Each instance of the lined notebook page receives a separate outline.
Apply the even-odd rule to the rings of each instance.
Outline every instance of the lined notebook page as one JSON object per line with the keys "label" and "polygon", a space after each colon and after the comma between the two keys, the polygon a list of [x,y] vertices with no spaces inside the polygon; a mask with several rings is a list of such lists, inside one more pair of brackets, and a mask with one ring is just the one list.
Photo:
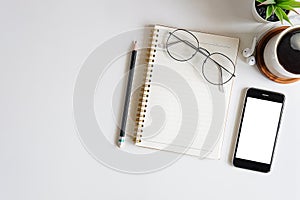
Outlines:
{"label": "lined notebook page", "polygon": [[[201,67],[205,57],[201,55],[197,55],[188,62],[179,62],[171,58],[166,52],[165,45],[168,36],[174,29],[169,27],[155,26],[159,31],[155,40],[155,56],[151,61],[153,65],[153,71],[151,75],[151,86],[147,98],[147,112],[144,113],[143,130],[141,141],[136,145],[156,149],[164,149],[171,151],[197,156],[204,155],[208,158],[215,159],[219,159],[223,137],[224,125],[233,81],[224,85],[223,88],[210,85],[203,77],[201,73]],[[211,52],[222,52],[235,62],[237,55],[239,39],[196,32],[193,32],[200,42],[200,46],[205,48]],[[204,144],[212,130],[218,137],[213,145],[207,146]],[[180,132],[181,136],[179,141],[177,137],[182,124],[194,121],[197,121],[196,127],[187,126]],[[188,110],[197,110],[197,116],[195,116],[195,112],[185,113],[183,120],[183,108],[188,108]],[[195,99],[194,103],[188,99]],[[222,119],[218,123],[217,117]],[[183,134],[189,134],[185,138]]]}

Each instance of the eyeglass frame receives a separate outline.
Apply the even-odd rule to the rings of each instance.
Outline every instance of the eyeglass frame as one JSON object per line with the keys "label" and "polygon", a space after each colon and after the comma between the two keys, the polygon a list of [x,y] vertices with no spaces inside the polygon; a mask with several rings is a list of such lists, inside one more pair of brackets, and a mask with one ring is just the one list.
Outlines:
{"label": "eyeglass frame", "polygon": [[[211,53],[206,49],[202,47],[200,47],[200,44],[198,39],[194,34],[189,31],[185,29],[177,29],[172,32],[169,32],[169,35],[166,41],[166,50],[169,56],[173,59],[180,62],[185,62],[191,60],[197,53],[201,53],[202,55],[206,57],[202,64],[202,73],[204,78],[210,83],[214,85],[223,85],[229,82],[234,77],[236,77],[235,74],[236,67],[234,63],[228,56],[224,54],[219,52],[215,52]],[[208,61],[206,60],[210,59],[220,67],[220,69],[219,67],[221,77],[223,77],[221,68],[223,69],[230,74],[231,74],[231,77],[226,81],[219,84],[214,83],[209,80],[208,79],[204,74],[204,64]],[[190,58],[186,59],[181,59],[181,60],[174,57],[170,52],[168,48],[169,44],[168,42],[171,36],[174,36],[175,38],[189,46],[195,50],[195,53],[192,54]],[[216,61],[210,57],[213,55],[217,55],[215,54],[219,54],[223,56],[230,61],[233,66],[234,70],[233,73],[230,72],[224,67]],[[197,43],[197,47],[190,43],[191,42],[186,41],[175,35],[173,33],[177,31],[184,31],[189,34],[194,38]],[[209,55],[207,55],[203,52],[205,52]]]}

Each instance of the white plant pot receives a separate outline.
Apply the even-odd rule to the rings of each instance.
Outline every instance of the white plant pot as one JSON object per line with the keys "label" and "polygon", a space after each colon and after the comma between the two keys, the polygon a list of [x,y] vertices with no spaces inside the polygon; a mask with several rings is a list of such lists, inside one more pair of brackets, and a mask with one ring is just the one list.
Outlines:
{"label": "white plant pot", "polygon": [[279,62],[277,54],[277,48],[280,41],[286,33],[296,29],[298,30],[300,29],[300,25],[296,25],[298,26],[293,26],[286,29],[269,40],[264,50],[264,59],[266,66],[271,73],[276,76],[282,78],[300,78],[300,74],[294,74],[284,69],[284,68]]}
{"label": "white plant pot", "polygon": [[267,23],[271,21],[268,21],[261,17],[257,12],[255,4],[255,2],[257,1],[253,0],[252,12],[253,16],[257,21],[263,23]]}

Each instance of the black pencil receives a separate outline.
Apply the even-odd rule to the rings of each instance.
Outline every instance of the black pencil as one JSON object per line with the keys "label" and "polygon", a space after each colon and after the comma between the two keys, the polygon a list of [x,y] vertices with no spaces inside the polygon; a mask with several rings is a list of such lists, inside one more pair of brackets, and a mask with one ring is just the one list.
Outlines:
{"label": "black pencil", "polygon": [[124,144],[125,140],[125,132],[127,120],[129,105],[130,101],[132,84],[134,73],[135,64],[137,55],[137,43],[135,40],[134,43],[133,50],[131,54],[130,67],[128,78],[127,88],[126,93],[124,107],[122,119],[120,134],[118,142],[118,146],[120,147]]}

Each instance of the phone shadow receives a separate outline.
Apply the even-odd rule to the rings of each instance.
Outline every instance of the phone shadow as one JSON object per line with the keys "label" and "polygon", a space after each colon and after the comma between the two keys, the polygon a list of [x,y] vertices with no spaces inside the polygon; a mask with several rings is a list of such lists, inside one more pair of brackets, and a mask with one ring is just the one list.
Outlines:
{"label": "phone shadow", "polygon": [[238,132],[242,115],[243,108],[244,104],[244,101],[247,91],[248,88],[244,88],[241,93],[240,98],[239,105],[235,116],[236,116],[234,128],[230,145],[229,149],[229,153],[228,156],[227,161],[229,165],[233,166],[233,160],[235,149],[236,144],[238,135],[239,134]]}

